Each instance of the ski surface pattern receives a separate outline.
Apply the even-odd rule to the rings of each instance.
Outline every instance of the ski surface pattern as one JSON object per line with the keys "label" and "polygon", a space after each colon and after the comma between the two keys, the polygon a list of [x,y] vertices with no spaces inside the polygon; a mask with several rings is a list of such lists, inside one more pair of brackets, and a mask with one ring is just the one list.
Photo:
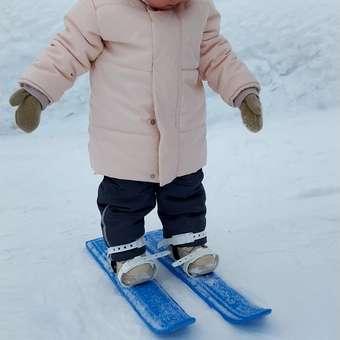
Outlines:
{"label": "ski surface pattern", "polygon": [[98,238],[86,242],[86,247],[99,265],[106,273],[119,291],[133,308],[148,327],[153,332],[160,335],[166,335],[182,329],[195,322],[195,318],[189,316],[165,290],[156,280],[149,281],[134,287],[126,288],[121,285],[112,270],[106,259],[106,246],[103,238]]}
{"label": "ski surface pattern", "polygon": [[[166,268],[186,284],[213,309],[220,313],[223,318],[229,322],[239,324],[245,323],[257,319],[261,318],[271,313],[272,309],[259,307],[249,301],[233,288],[228,285],[222,278],[215,273],[211,273],[200,277],[192,278],[185,274],[181,267],[174,268],[172,265],[173,260],[169,255],[158,259]],[[157,245],[163,238],[162,230],[157,230],[146,233],[145,237],[147,249],[152,254],[158,252]]]}

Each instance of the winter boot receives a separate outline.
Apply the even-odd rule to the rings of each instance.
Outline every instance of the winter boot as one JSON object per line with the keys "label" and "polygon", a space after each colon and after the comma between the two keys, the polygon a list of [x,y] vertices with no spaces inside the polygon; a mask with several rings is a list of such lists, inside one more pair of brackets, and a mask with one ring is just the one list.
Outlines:
{"label": "winter boot", "polygon": [[124,261],[118,261],[112,266],[115,266],[115,271],[121,284],[124,286],[129,287],[146,282],[152,280],[155,276],[157,272],[157,265],[153,260],[145,261],[146,255],[138,256],[132,259]]}
{"label": "winter boot", "polygon": [[107,248],[107,259],[114,273],[116,273],[118,279],[122,286],[126,287],[130,287],[152,280],[156,276],[158,269],[157,264],[154,260],[160,257],[169,255],[171,251],[165,251],[157,253],[153,255],[149,255],[143,254],[127,260],[123,261],[113,261],[110,255],[120,252],[143,247],[145,244],[144,238],[142,237],[136,241],[131,243]]}
{"label": "winter boot", "polygon": [[188,233],[175,235],[170,238],[166,238],[159,242],[158,247],[159,248],[166,246],[170,246],[172,256],[175,260],[172,264],[173,267],[181,266],[186,274],[193,277],[207,274],[213,272],[217,267],[219,259],[218,255],[212,252],[206,245],[190,246],[180,246],[182,245],[191,243],[195,241],[206,237],[206,230],[198,233]]}
{"label": "winter boot", "polygon": [[175,260],[178,260],[172,264],[173,266],[182,265],[183,270],[190,276],[199,276],[207,274],[213,272],[216,268],[218,264],[219,259],[218,255],[211,252],[206,245],[199,245],[201,246],[187,247],[172,246],[172,253]]}

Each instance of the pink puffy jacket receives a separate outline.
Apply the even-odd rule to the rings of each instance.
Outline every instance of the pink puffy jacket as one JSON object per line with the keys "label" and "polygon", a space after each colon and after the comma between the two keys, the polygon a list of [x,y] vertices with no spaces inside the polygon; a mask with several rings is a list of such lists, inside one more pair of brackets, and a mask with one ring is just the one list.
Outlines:
{"label": "pink puffy jacket", "polygon": [[65,30],[57,35],[39,57],[24,73],[19,82],[32,86],[42,92],[52,103],[58,101],[65,91],[71,88],[78,76],[89,70],[91,87],[89,134],[89,149],[91,165],[95,173],[123,179],[156,182],[162,186],[170,182],[176,177],[195,172],[206,164],[207,156],[206,125],[206,105],[203,81],[207,80],[210,87],[221,96],[226,103],[235,107],[235,99],[244,89],[255,88],[260,92],[260,85],[245,65],[234,54],[229,43],[220,33],[220,16],[212,0],[190,0],[170,10],[154,10],[140,0],[79,0],[65,17]]}

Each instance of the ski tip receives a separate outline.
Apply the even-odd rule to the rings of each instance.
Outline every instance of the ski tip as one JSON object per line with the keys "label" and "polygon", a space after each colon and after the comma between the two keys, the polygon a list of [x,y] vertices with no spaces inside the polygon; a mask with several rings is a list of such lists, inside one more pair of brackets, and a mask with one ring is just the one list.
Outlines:
{"label": "ski tip", "polygon": [[271,314],[272,313],[272,309],[271,308],[267,308],[263,310],[262,314],[263,316],[267,316]]}
{"label": "ski tip", "polygon": [[229,319],[228,321],[234,324],[239,325],[246,325],[249,323],[251,323],[262,320],[265,317],[271,314],[272,313],[272,309],[270,308],[261,308],[258,312],[253,314],[246,317],[242,317],[238,319],[232,320]]}
{"label": "ski tip", "polygon": [[190,317],[190,315],[187,319],[183,320],[180,322],[178,322],[170,326],[168,325],[163,328],[154,328],[150,327],[150,330],[154,333],[158,335],[163,336],[170,335],[174,333],[179,332],[185,329],[196,322],[196,320],[194,317]]}
{"label": "ski tip", "polygon": [[270,308],[262,308],[260,312],[259,313],[259,317],[263,317],[267,316],[272,313],[272,309]]}

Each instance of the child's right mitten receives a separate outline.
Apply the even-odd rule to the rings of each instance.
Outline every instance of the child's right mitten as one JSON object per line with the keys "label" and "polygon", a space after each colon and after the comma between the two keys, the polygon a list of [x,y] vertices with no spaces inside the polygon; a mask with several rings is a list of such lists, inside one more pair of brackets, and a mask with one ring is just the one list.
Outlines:
{"label": "child's right mitten", "polygon": [[242,119],[244,124],[250,131],[255,133],[260,131],[262,129],[263,125],[262,108],[261,103],[257,95],[253,94],[250,94],[246,96],[246,97],[243,101],[240,107]]}
{"label": "child's right mitten", "polygon": [[15,115],[16,124],[24,131],[28,133],[32,132],[39,126],[41,113],[42,111],[42,106],[39,100],[33,96],[24,89],[19,89],[11,96],[9,102],[14,107],[18,106]]}

